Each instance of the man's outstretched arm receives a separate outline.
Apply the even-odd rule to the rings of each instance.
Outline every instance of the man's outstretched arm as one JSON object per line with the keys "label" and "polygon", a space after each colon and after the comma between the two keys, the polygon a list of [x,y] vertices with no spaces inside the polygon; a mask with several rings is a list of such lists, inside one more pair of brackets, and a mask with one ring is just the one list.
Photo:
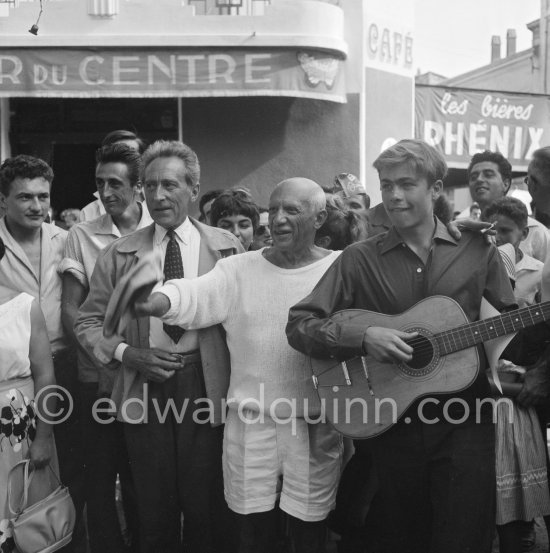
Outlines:
{"label": "man's outstretched arm", "polygon": [[219,261],[209,273],[193,279],[179,279],[167,281],[163,286],[145,298],[137,299],[134,305],[135,316],[139,317],[150,316],[160,318],[167,324],[180,326],[187,329],[197,329],[209,327],[224,322],[231,306],[235,300],[236,291],[235,286],[236,279],[233,275],[233,271],[239,268],[231,257]]}

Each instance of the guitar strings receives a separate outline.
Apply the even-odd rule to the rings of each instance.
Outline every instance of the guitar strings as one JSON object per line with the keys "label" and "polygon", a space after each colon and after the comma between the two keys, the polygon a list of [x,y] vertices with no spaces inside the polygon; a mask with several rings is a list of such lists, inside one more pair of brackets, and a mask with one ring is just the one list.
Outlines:
{"label": "guitar strings", "polygon": [[[540,304],[502,314],[485,320],[481,320],[444,331],[430,337],[418,337],[405,341],[415,349],[415,353],[423,353],[435,349],[431,341],[441,341],[445,347],[444,341],[447,340],[452,347],[451,341],[454,342],[455,348],[458,344],[463,349],[474,346],[478,342],[464,347],[463,340],[468,341],[474,328],[478,327],[483,339],[483,332],[490,334],[488,329],[482,327],[490,324],[494,325],[497,321],[501,324],[504,330],[508,330],[508,325],[512,326],[506,334],[510,334],[516,331],[514,323],[511,318],[520,314],[528,313],[532,323],[530,326],[544,321],[550,313],[547,302]],[[522,321],[522,328],[526,328]],[[531,311],[535,311],[534,315]],[[465,333],[468,332],[470,336]]]}
{"label": "guitar strings", "polygon": [[[471,336],[473,329],[477,327],[483,339],[483,332],[489,333],[488,329],[482,327],[499,321],[505,330],[511,324],[510,334],[516,331],[514,323],[510,318],[527,313],[531,319],[532,324],[526,326],[532,326],[547,319],[550,315],[550,302],[544,302],[544,303],[527,307],[509,312],[487,319],[477,321],[460,326],[453,329],[446,330],[432,336],[420,336],[404,341],[414,349],[414,353],[424,353],[438,349],[434,342],[442,344],[444,348],[446,339],[452,347],[452,340],[456,348],[457,340],[461,342],[460,349],[453,351],[459,351],[477,345],[477,342],[473,344],[464,346],[462,344],[463,339],[468,340]],[[338,366],[338,363],[328,368],[327,371]],[[470,336],[465,335],[466,331],[470,333]],[[526,328],[522,321],[522,328]],[[535,317],[540,320],[536,321]]]}

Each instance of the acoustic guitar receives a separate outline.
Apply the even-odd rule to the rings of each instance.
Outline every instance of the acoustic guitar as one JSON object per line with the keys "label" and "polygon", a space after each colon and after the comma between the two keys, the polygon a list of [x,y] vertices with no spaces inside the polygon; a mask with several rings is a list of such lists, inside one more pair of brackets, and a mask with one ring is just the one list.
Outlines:
{"label": "acoustic guitar", "polygon": [[464,390],[474,382],[479,370],[479,360],[477,344],[527,328],[550,318],[550,302],[533,305],[471,323],[457,301],[444,296],[430,296],[399,315],[386,315],[365,310],[353,309],[337,312],[330,318],[336,322],[360,327],[377,326],[418,333],[417,337],[406,342],[414,349],[412,360],[406,363],[382,363],[367,355],[339,362],[333,359],[311,359],[313,381],[322,402],[326,418],[340,433],[353,438],[368,438],[377,436],[387,430],[400,419],[405,411],[416,399],[435,394],[447,394]]}

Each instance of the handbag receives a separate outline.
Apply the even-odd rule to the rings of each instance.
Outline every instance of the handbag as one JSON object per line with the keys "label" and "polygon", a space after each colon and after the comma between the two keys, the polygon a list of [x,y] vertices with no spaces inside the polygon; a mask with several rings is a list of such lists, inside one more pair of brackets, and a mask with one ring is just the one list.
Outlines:
{"label": "handbag", "polygon": [[[10,511],[14,516],[10,520],[14,540],[18,550],[22,553],[51,553],[66,545],[71,541],[75,520],[75,508],[67,488],[61,484],[58,476],[48,463],[49,469],[59,484],[51,493],[41,500],[31,505],[27,505],[29,488],[33,479],[39,477],[39,472],[30,470],[30,460],[24,460],[16,464],[11,470],[8,477],[8,503]],[[19,465],[23,465],[23,481],[22,500],[18,508],[14,509],[12,505],[13,492],[12,487],[13,474]]]}

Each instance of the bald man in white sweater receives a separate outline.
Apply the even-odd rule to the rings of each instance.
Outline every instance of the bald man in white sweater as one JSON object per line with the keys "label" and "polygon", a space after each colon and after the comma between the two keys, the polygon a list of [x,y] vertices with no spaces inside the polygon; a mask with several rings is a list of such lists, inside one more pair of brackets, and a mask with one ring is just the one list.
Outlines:
{"label": "bald man in white sweater", "polygon": [[341,436],[326,423],[321,421],[321,406],[312,382],[308,358],[288,345],[285,334],[289,308],[309,293],[340,252],[330,252],[314,245],[315,232],[323,223],[326,217],[324,192],[316,183],[307,179],[293,178],[279,183],[271,196],[269,206],[269,221],[274,246],[221,260],[211,272],[199,278],[169,281],[136,308],[137,313],[161,317],[164,322],[194,329],[221,323],[226,330],[232,370],[228,395],[228,412],[225,430],[223,458],[225,495],[230,508],[241,516],[241,552],[250,551],[271,552],[275,546],[275,506],[278,499],[282,510],[290,515],[291,531],[296,551],[316,553],[323,550],[325,519],[334,505],[340,469],[342,448]]}

